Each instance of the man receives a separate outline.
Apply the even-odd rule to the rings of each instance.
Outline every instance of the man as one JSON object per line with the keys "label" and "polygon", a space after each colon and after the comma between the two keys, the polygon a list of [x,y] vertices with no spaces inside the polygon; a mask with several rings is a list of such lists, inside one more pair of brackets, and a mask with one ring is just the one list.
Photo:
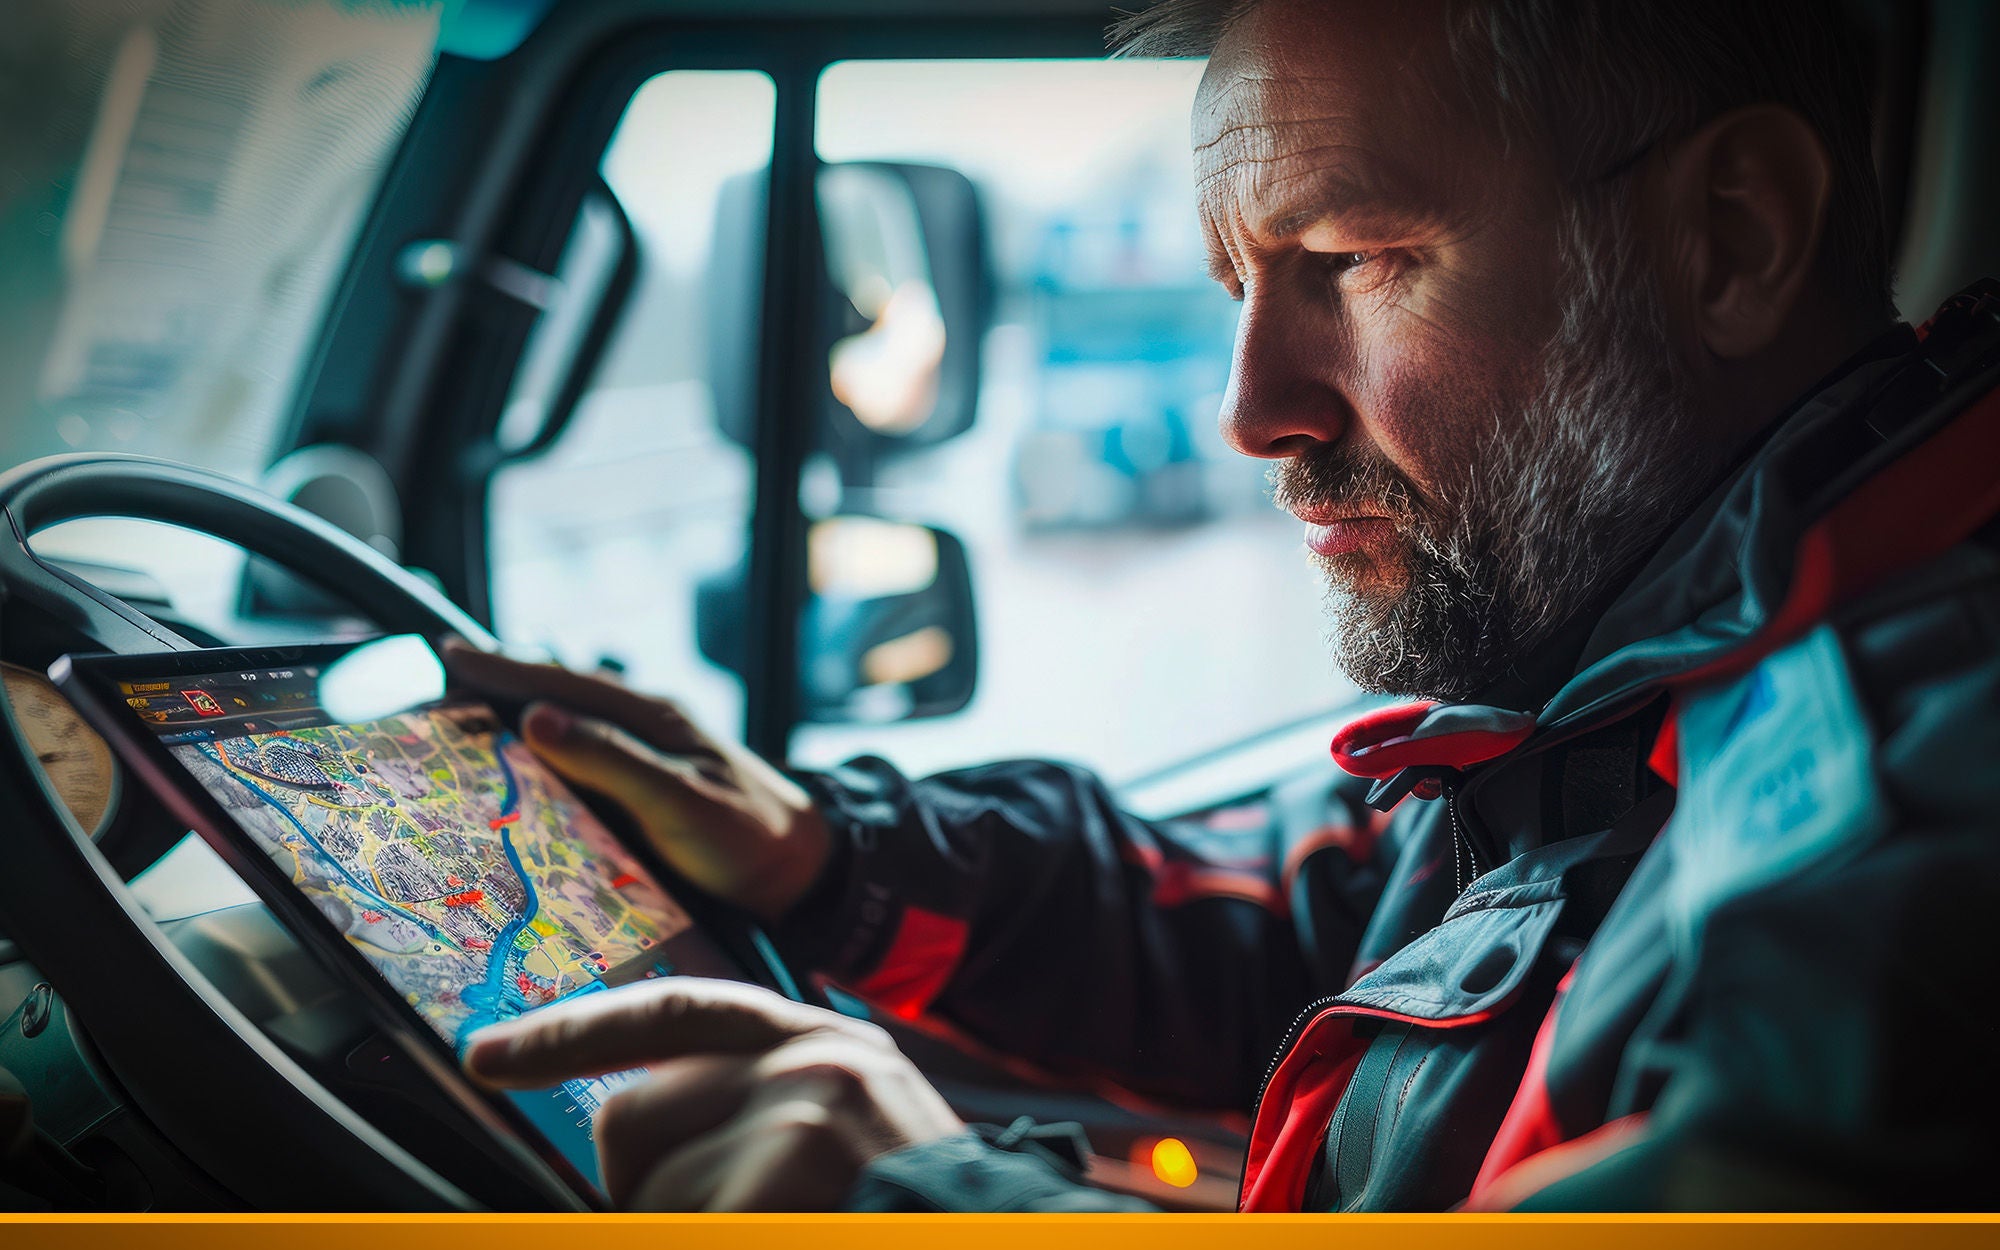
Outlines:
{"label": "man", "polygon": [[[1895,321],[1871,164],[1862,57],[1828,5],[1453,0],[1383,6],[1351,0],[1176,1],[1141,19],[1141,48],[1211,53],[1193,121],[1202,217],[1218,279],[1244,302],[1223,431],[1240,452],[1273,460],[1277,501],[1299,515],[1331,589],[1340,663],[1368,688],[1429,699],[1364,717],[1334,747],[1363,783],[1319,794],[1316,820],[1277,820],[1259,857],[1212,860],[1195,825],[1133,820],[1086,773],[1053,764],[1005,763],[912,783],[872,759],[794,782],[655,702],[579,677],[461,651],[451,660],[466,680],[537,699],[523,733],[565,775],[624,804],[687,877],[770,920],[786,948],[892,1013],[927,1013],[1058,1074],[1093,1074],[1178,1104],[1253,1111],[1245,1208],[1966,1206],[1990,1192],[2000,1097],[1982,921],[2000,895],[2000,577],[1992,545],[2000,430],[2000,297],[1962,296],[1920,337]],[[599,1140],[613,1197],[632,1206],[1093,1210],[1127,1203],[1080,1185],[1023,1131],[970,1133],[877,1030],[739,986],[654,983],[492,1029],[467,1055],[481,1078],[521,1086],[646,1063],[654,1075],[603,1109]]]}

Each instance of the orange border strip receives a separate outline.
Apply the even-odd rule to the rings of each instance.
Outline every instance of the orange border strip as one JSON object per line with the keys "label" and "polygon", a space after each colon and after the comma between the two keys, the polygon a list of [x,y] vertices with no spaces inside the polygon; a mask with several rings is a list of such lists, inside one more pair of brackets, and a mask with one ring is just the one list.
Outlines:
{"label": "orange border strip", "polygon": [[351,1250],[358,1246],[421,1246],[428,1250],[501,1250],[515,1246],[544,1250],[688,1250],[766,1246],[795,1250],[808,1237],[813,1250],[915,1250],[946,1246],[968,1250],[1018,1250],[1026,1237],[1037,1247],[1086,1244],[1095,1250],[1206,1250],[1220,1243],[1248,1242],[1264,1250],[1324,1250],[1344,1238],[1376,1236],[1395,1247],[1476,1246],[1481,1250],[1602,1250],[1607,1243],[1644,1250],[1684,1250],[1693,1234],[1707,1250],[1739,1246],[1768,1250],[1829,1250],[1897,1244],[1988,1250],[2000,1242],[2000,1216],[1661,1215],[1459,1215],[1408,1216],[1074,1215],[958,1216],[934,1215],[505,1216],[491,1215],[236,1216],[184,1215],[0,1217],[0,1236],[19,1235],[38,1250],[95,1250],[102,1245],[162,1250]]}

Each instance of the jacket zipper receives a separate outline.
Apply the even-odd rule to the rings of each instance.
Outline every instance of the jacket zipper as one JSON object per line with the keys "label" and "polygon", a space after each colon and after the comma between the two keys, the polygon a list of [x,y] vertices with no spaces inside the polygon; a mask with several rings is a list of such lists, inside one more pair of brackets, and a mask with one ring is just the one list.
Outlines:
{"label": "jacket zipper", "polygon": [[1472,859],[1469,842],[1464,833],[1457,808],[1457,787],[1446,785],[1443,791],[1443,797],[1449,816],[1453,841],[1454,865],[1454,898],[1462,897],[1468,883],[1465,875],[1468,860]]}
{"label": "jacket zipper", "polygon": [[[1312,1019],[1322,1011],[1338,1002],[1340,995],[1323,996],[1308,1004],[1297,1015],[1273,1054],[1253,1105],[1250,1121],[1254,1132],[1265,1094],[1277,1069]],[[1239,1183],[1238,1205],[1239,1209],[1247,1192],[1248,1172],[1247,1166]]]}
{"label": "jacket zipper", "polygon": [[[1538,729],[1532,749],[1508,758],[1527,758],[1599,729],[1605,728],[1639,712],[1652,702],[1648,699],[1634,699],[1628,706],[1616,707],[1608,700],[1601,700]],[[1460,896],[1477,879],[1479,863],[1475,846],[1462,825],[1457,806],[1462,786],[1446,784],[1440,796],[1447,806],[1454,842],[1455,885]],[[1470,881],[1459,877],[1460,867],[1458,849],[1462,843],[1474,874]],[[1657,686],[1640,690],[1656,696],[1667,688]],[[1586,718],[1586,713],[1601,712],[1600,716]]]}
{"label": "jacket zipper", "polygon": [[[1259,1087],[1258,1095],[1253,1103],[1251,1122],[1254,1129],[1268,1087],[1278,1068],[1312,1018],[1322,1011],[1340,1001],[1340,995],[1328,995],[1312,1001],[1297,1014],[1274,1053]],[[1443,794],[1452,827],[1456,894],[1462,899],[1467,882],[1463,881],[1459,847],[1466,842],[1456,807],[1457,797],[1456,788],[1447,786]],[[1247,1187],[1247,1169],[1239,1188],[1239,1209]]]}

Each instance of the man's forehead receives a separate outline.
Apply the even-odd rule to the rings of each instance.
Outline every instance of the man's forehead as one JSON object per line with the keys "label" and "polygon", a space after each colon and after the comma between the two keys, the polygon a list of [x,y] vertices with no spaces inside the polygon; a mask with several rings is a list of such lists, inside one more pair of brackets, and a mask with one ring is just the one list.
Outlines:
{"label": "man's forehead", "polygon": [[1347,81],[1363,89],[1378,88],[1433,71],[1448,54],[1445,16],[1439,0],[1261,0],[1225,29],[1211,56],[1203,92],[1238,77],[1278,84],[1290,79],[1319,78],[1328,82]]}
{"label": "man's forehead", "polygon": [[1202,81],[1193,116],[1193,144],[1198,157],[1211,153],[1209,159],[1266,158],[1284,149],[1285,134],[1318,124],[1358,126],[1361,120],[1351,107],[1352,98],[1338,77],[1283,75],[1259,66],[1246,66],[1220,71],[1212,64]]}
{"label": "man's forehead", "polygon": [[1317,197],[1327,213],[1366,201],[1424,195],[1422,173],[1457,127],[1435,82],[1444,52],[1444,21],[1430,4],[1343,4],[1337,0],[1264,0],[1227,32],[1210,60],[1194,105],[1194,162],[1204,200],[1235,199],[1240,209],[1255,203],[1259,215],[1288,216],[1292,201]]}
{"label": "man's forehead", "polygon": [[1197,130],[1195,157],[1198,195],[1210,214],[1238,218],[1257,233],[1283,238],[1317,219],[1387,210],[1415,211],[1435,207],[1436,193],[1424,171],[1431,161],[1415,159],[1395,133],[1360,112],[1331,108],[1301,108],[1290,105],[1280,90],[1267,111],[1247,92],[1238,97],[1243,111],[1217,111],[1205,131]]}

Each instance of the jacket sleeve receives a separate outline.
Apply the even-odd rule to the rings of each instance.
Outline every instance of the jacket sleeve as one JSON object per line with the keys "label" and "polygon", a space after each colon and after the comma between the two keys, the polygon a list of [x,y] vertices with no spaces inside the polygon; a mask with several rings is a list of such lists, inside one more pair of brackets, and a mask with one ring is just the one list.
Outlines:
{"label": "jacket sleeve", "polygon": [[[992,1048],[1063,1078],[1101,1080],[1185,1107],[1246,1110],[1284,1028],[1302,1004],[1342,983],[1391,854],[1382,823],[1323,773],[1202,819],[1153,823],[1122,813],[1100,780],[1076,767],[1034,760],[999,763],[912,781],[881,760],[864,758],[830,772],[803,776],[837,837],[834,861],[776,936],[788,956],[895,1016],[935,1018]],[[1310,898],[1310,915],[1293,904]]]}
{"label": "jacket sleeve", "polygon": [[1139,1199],[1085,1184],[1079,1171],[1063,1158],[1027,1143],[1006,1148],[977,1130],[892,1151],[870,1162],[849,1194],[846,1210],[873,1213],[992,1212],[1139,1212],[1159,1209]]}

